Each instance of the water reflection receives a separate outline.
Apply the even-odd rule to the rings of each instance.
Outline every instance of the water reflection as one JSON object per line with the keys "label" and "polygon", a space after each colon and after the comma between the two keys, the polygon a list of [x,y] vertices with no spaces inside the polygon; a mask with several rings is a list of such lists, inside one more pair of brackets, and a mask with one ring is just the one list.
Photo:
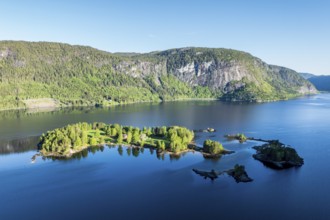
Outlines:
{"label": "water reflection", "polygon": [[37,144],[39,140],[39,137],[37,136],[33,136],[35,137],[29,137],[20,139],[10,140],[11,141],[5,140],[1,140],[0,143],[0,155],[3,154],[20,153],[33,150],[37,150]]}
{"label": "water reflection", "polygon": [[222,155],[213,156],[203,155],[204,158],[215,162],[219,161],[221,159]]}
{"label": "water reflection", "polygon": [[114,112],[123,112],[128,113],[144,111],[152,106],[156,106],[160,103],[137,103],[133,104],[116,106],[103,107],[87,106],[74,107],[54,108],[40,108],[28,109],[8,110],[0,111],[0,120],[8,120],[24,118],[33,117],[41,117],[46,115],[51,116],[66,114],[92,114],[106,112],[110,110]]}
{"label": "water reflection", "polygon": [[0,111],[0,120],[17,119],[22,118],[39,116],[48,115],[58,115],[68,113],[75,113],[79,114],[84,113],[91,113],[97,109],[96,107],[68,107],[64,108],[42,108],[28,109],[10,110]]}
{"label": "water reflection", "polygon": [[[266,168],[250,157],[255,151],[250,148],[252,144],[226,145],[238,153],[222,157],[220,163],[207,160],[190,153],[173,164],[170,159],[178,159],[168,154],[157,154],[156,150],[146,148],[138,153],[138,159],[134,156],[132,147],[128,159],[126,146],[96,148],[93,152],[89,149],[75,155],[76,159],[65,164],[43,163],[38,157],[36,166],[28,163],[32,153],[12,155],[1,157],[0,184],[1,206],[0,219],[62,219],[65,211],[65,219],[168,219],[173,218],[180,219],[259,219],[263,217],[270,219],[329,219],[330,213],[329,209],[330,193],[326,190],[330,182],[329,170],[330,116],[330,95],[321,94],[314,99],[310,98],[270,103],[250,105],[230,104],[215,102],[166,103],[154,106],[143,105],[122,107],[123,112],[116,108],[91,110],[92,114],[77,113],[63,114],[43,113],[35,117],[24,117],[9,120],[0,120],[0,139],[23,137],[38,135],[45,131],[79,121],[115,123],[137,126],[153,126],[178,124],[193,129],[212,127],[218,130],[214,138],[220,140],[223,135],[238,132],[248,132],[249,136],[254,136],[266,139],[280,139],[284,142],[295,146],[307,163],[300,169],[292,169],[279,172]],[[237,163],[244,164],[248,172],[256,181],[252,184],[240,185],[225,177],[213,183],[205,182],[193,173],[192,168],[225,170],[233,167]],[[200,210],[197,202],[207,205],[207,210],[218,210],[220,206],[226,212],[211,212]],[[200,133],[196,144],[200,144],[210,134]],[[135,204],[130,206],[130,212],[122,210],[129,204]],[[166,209],[171,212],[164,212],[164,206],[158,204],[167,204]],[[43,208],[35,212],[35,206]]]}
{"label": "water reflection", "polygon": [[100,108],[92,107],[80,107],[56,109],[50,109],[42,112],[38,111],[20,110],[0,111],[0,125],[7,125],[5,126],[0,126],[0,137],[9,140],[31,136],[35,136],[40,135],[44,132],[73,123],[85,121],[90,122],[101,121],[107,123],[119,123],[125,125],[130,125],[139,127],[146,126],[163,126],[179,125],[194,129],[199,129],[207,127],[213,127],[221,130],[220,126],[226,124],[226,128],[230,129],[239,125],[249,124],[249,120],[253,120],[255,115],[259,114],[254,110],[258,105],[247,104],[225,103],[217,101],[191,101],[186,102],[150,103],[144,103]]}
{"label": "water reflection", "polygon": [[[69,158],[65,157],[42,157],[43,160],[51,160],[55,161],[58,160],[63,161],[76,160],[80,160],[86,158],[91,154],[95,154],[99,152],[103,152],[106,149],[110,149],[117,148],[117,152],[119,156],[122,156],[133,157],[137,158],[143,154],[146,148],[126,146],[121,145],[117,146],[108,145],[104,145],[102,146],[91,146],[88,148],[74,154],[70,157]],[[168,157],[170,161],[177,161],[188,153],[189,152],[185,152],[178,154],[168,153],[164,152],[160,152],[153,148],[148,148],[150,155],[155,155],[158,160],[165,160],[166,157]],[[220,160],[220,156],[219,158],[212,158],[212,160]],[[210,159],[211,158],[203,157],[206,159]],[[126,153],[124,156],[124,151],[126,151]]]}
{"label": "water reflection", "polygon": [[105,148],[105,147],[112,148],[112,146],[92,146],[88,148],[74,154],[69,158],[65,157],[42,157],[43,160],[54,160],[52,161],[59,160],[63,161],[74,160],[80,160],[84,158],[87,158],[89,154],[94,154],[98,152],[103,152]]}
{"label": "water reflection", "polygon": [[117,150],[118,148],[118,153],[121,157],[123,154],[123,148],[120,144],[120,146],[118,146]]}

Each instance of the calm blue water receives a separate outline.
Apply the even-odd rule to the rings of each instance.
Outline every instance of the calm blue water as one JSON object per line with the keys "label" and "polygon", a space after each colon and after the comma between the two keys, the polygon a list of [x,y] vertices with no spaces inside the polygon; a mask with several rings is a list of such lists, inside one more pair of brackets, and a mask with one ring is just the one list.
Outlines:
{"label": "calm blue water", "polygon": [[[0,112],[0,219],[171,219],[330,219],[330,177],[329,173],[330,143],[330,94],[321,94],[316,96],[287,101],[261,104],[249,104],[225,103],[214,101],[172,102],[160,104],[140,104],[101,109],[90,108],[70,109],[45,113],[37,113],[22,111]],[[63,161],[43,160],[39,157],[35,163],[31,164],[30,159],[36,151],[34,146],[37,141],[35,137],[48,130],[78,121],[116,123],[138,126],[181,125],[193,129],[212,127],[217,129],[216,133],[197,133],[196,142],[200,144],[207,138],[221,141],[227,149],[236,150],[235,154],[227,155],[218,160],[207,160],[197,153],[188,153],[179,158],[171,158],[167,155],[163,158],[158,158],[147,149],[142,152],[127,152],[127,148],[122,148],[122,156],[117,149],[105,146],[102,150],[86,152],[79,158]],[[280,171],[267,168],[252,158],[254,142],[242,143],[228,142],[223,138],[223,134],[242,132],[249,136],[267,139],[277,139],[294,147],[305,160],[305,165],[300,168]],[[231,177],[223,176],[214,181],[205,180],[192,172],[192,168],[224,170],[232,167],[237,163],[244,165],[250,177],[255,181],[251,183],[236,183]]]}

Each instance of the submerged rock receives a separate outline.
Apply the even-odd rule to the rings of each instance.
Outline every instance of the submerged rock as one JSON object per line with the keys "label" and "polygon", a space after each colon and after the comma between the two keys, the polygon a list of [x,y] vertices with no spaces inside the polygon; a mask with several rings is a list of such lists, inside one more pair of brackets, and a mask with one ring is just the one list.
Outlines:
{"label": "submerged rock", "polygon": [[41,155],[40,153],[36,153],[38,154],[33,155],[31,159],[31,163],[35,163],[38,156],[42,156]]}
{"label": "submerged rock", "polygon": [[206,129],[202,129],[192,130],[196,133],[201,132],[208,133],[212,133],[217,131],[213,128],[207,128]]}
{"label": "submerged rock", "polygon": [[260,146],[256,146],[252,148],[258,151],[252,156],[257,160],[263,162],[266,166],[277,169],[283,169],[293,167],[298,167],[303,165],[304,164],[304,160],[297,153],[295,149],[289,146],[285,146],[285,145],[278,141],[269,141],[269,142]]}
{"label": "submerged rock", "polygon": [[219,178],[217,177],[223,173],[219,172],[218,172],[212,169],[211,171],[203,171],[195,169],[192,169],[195,173],[203,177],[204,177],[204,179],[210,178],[212,180],[217,179],[215,178]]}

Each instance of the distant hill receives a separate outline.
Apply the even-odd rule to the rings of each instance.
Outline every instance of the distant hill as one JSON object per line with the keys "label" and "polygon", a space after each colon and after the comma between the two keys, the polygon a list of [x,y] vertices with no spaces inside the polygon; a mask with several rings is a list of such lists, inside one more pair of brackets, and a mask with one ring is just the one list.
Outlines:
{"label": "distant hill", "polygon": [[136,102],[162,101],[193,98],[213,98],[231,101],[262,101],[286,99],[316,92],[314,86],[293,70],[282,67],[270,65],[247,53],[234,50],[218,48],[181,48],[142,54],[128,53],[118,53],[114,54],[83,46],[75,46],[59,43],[10,41],[0,41],[0,109],[25,108],[33,106],[38,107],[52,106],[89,105],[109,105]]}
{"label": "distant hill", "polygon": [[303,78],[308,79],[312,77],[315,77],[316,75],[309,73],[299,73]]}
{"label": "distant hill", "polygon": [[330,76],[324,75],[320,76],[315,76],[307,79],[320,91],[330,91]]}
{"label": "distant hill", "polygon": [[299,73],[300,75],[309,81],[315,86],[317,90],[322,91],[330,91],[330,76],[324,75],[317,75],[309,73]]}

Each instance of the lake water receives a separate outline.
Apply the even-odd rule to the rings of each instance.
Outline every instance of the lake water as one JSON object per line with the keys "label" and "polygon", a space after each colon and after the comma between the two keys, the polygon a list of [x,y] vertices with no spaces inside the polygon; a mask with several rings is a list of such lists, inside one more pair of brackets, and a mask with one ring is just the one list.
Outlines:
{"label": "lake water", "polygon": [[[183,219],[330,219],[330,177],[329,173],[330,143],[330,94],[321,94],[315,96],[286,101],[258,104],[225,103],[216,101],[171,102],[159,104],[138,104],[105,108],[77,108],[46,112],[12,111],[0,112],[0,219]],[[196,143],[201,144],[207,137],[222,142],[227,149],[234,150],[234,154],[224,156],[218,160],[206,160],[198,153],[188,153],[178,158],[172,158],[168,155],[158,158],[155,152],[145,149],[142,153],[125,148],[107,147],[87,151],[70,160],[42,160],[39,156],[35,164],[31,164],[31,158],[36,152],[37,136],[48,130],[81,121],[91,122],[98,121],[143,127],[144,126],[179,125],[194,129],[213,127],[218,131],[214,133],[196,133]],[[272,170],[252,158],[254,142],[240,143],[226,141],[223,135],[242,132],[251,137],[267,139],[277,139],[296,148],[297,152],[304,158],[306,164],[301,167],[284,170]],[[249,176],[255,180],[250,183],[236,183],[231,177],[222,176],[214,181],[206,180],[194,173],[193,168],[208,170],[225,170],[232,167],[237,163],[244,165]]]}

